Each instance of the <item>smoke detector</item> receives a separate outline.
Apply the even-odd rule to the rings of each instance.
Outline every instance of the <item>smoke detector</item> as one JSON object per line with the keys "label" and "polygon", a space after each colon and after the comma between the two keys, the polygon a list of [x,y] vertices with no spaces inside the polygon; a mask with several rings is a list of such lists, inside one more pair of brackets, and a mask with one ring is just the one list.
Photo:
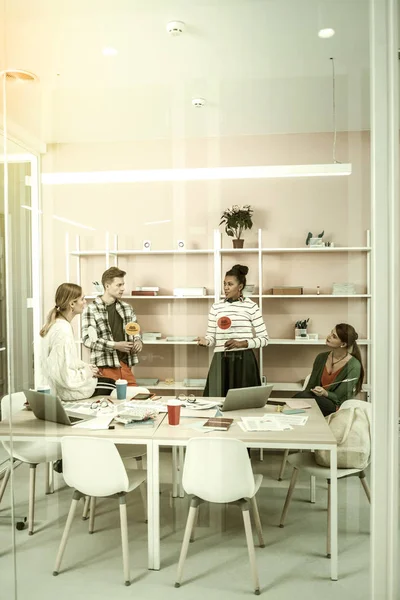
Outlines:
{"label": "smoke detector", "polygon": [[33,73],[25,70],[17,69],[7,69],[7,70],[0,72],[0,75],[5,75],[7,80],[12,81],[32,82],[38,80],[38,77]]}
{"label": "smoke detector", "polygon": [[182,34],[185,30],[185,23],[180,21],[172,21],[168,23],[166,27],[167,31],[171,36],[176,37]]}
{"label": "smoke detector", "polygon": [[192,101],[192,105],[197,108],[201,108],[201,107],[205,106],[206,102],[204,98],[193,98]]}

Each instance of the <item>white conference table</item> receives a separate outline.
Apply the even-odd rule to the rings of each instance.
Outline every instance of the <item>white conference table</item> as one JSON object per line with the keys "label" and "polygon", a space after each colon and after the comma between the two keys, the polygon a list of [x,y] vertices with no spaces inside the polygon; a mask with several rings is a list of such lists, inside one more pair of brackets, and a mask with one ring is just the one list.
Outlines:
{"label": "white conference table", "polygon": [[[29,411],[22,411],[13,417],[12,432],[14,441],[35,441],[39,438],[44,438],[48,441],[58,441],[65,436],[82,436],[106,438],[118,444],[146,445],[147,453],[148,545],[148,569],[160,570],[160,537],[159,450],[161,446],[174,448],[186,446],[189,440],[194,437],[220,437],[241,439],[249,448],[278,449],[302,449],[307,450],[324,449],[330,451],[331,507],[331,580],[337,580],[338,574],[337,509],[337,442],[314,400],[310,399],[311,409],[307,409],[308,420],[306,425],[296,427],[289,431],[267,432],[244,432],[235,421],[228,431],[214,431],[205,433],[192,429],[188,426],[198,418],[211,416],[210,412],[196,411],[194,418],[182,417],[179,426],[173,427],[169,425],[165,413],[159,414],[153,427],[126,428],[118,424],[111,430],[97,430],[81,429],[39,420]],[[266,409],[255,409],[229,412],[224,415],[238,420],[242,416],[256,416],[275,411],[275,406],[267,405]],[[9,439],[10,431],[9,422],[0,422],[0,441]]]}

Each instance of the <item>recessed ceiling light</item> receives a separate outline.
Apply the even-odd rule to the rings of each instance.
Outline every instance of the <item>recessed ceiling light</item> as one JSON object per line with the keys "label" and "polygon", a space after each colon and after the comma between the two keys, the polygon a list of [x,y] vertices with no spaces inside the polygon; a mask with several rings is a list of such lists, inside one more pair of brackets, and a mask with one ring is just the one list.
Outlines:
{"label": "recessed ceiling light", "polygon": [[107,47],[103,48],[102,52],[104,56],[116,56],[118,53],[117,49],[110,47]]}
{"label": "recessed ceiling light", "polygon": [[334,29],[330,28],[326,28],[319,30],[318,35],[321,38],[325,39],[333,37],[335,34],[335,33]]}

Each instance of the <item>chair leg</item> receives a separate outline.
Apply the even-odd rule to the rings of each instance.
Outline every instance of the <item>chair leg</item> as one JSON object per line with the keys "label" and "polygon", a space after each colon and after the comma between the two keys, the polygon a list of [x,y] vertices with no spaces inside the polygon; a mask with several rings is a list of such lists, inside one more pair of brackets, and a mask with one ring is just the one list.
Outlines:
{"label": "chair leg", "polygon": [[254,593],[259,596],[260,593],[260,587],[258,573],[255,556],[255,551],[250,518],[249,503],[245,501],[242,505],[242,513],[244,524],[249,557],[250,564],[254,588]]}
{"label": "chair leg", "polygon": [[280,521],[280,523],[279,527],[283,528],[287,513],[291,500],[296,483],[298,475],[298,469],[294,468],[287,495],[283,509]]}
{"label": "chair leg", "polygon": [[12,464],[12,462],[9,468],[8,467],[5,473],[1,484],[0,491],[0,504],[1,502],[3,497],[11,474]]}
{"label": "chair leg", "polygon": [[90,496],[85,496],[84,503],[84,507],[82,515],[82,520],[86,520],[90,517],[88,517],[90,504]]}
{"label": "chair leg", "polygon": [[328,486],[327,507],[327,558],[331,558],[331,523],[330,519],[331,511],[331,483],[329,479],[327,481]]}
{"label": "chair leg", "polygon": [[198,509],[199,503],[199,499],[195,497],[192,498],[187,521],[183,540],[179,560],[175,585],[176,588],[180,587],[181,583],[183,568],[184,564],[187,554],[190,540]]}
{"label": "chair leg", "polygon": [[93,534],[94,532],[95,515],[96,505],[96,497],[91,496],[93,497],[90,497],[90,503],[89,524],[89,534]]}
{"label": "chair leg", "polygon": [[262,463],[263,460],[264,452],[263,453],[263,448],[260,448],[259,451],[260,452],[259,459]]}
{"label": "chair leg", "polygon": [[33,536],[34,530],[34,520],[35,498],[36,472],[37,464],[30,464],[30,471],[29,490],[29,494],[28,517],[28,534]]}
{"label": "chair leg", "polygon": [[119,496],[120,521],[121,527],[122,556],[123,558],[123,569],[125,585],[130,587],[131,583],[130,578],[129,555],[128,528],[126,502],[126,498],[125,494]]}
{"label": "chair leg", "polygon": [[[371,503],[371,496],[369,487],[366,478],[364,470],[359,473],[359,478],[366,495],[369,503]],[[1,497],[0,495],[0,499],[1,501]]]}
{"label": "chair leg", "polygon": [[285,469],[286,467],[287,459],[289,454],[289,450],[287,448],[284,452],[284,453],[279,474],[278,479],[278,481],[282,481],[284,474]]}
{"label": "chair leg", "polygon": [[190,538],[190,542],[193,543],[195,540],[195,532],[197,525],[199,513],[199,505],[196,510],[195,516],[193,524]]}
{"label": "chair leg", "polygon": [[250,500],[251,505],[255,524],[259,542],[259,546],[263,548],[265,547],[265,542],[263,536],[262,526],[259,514],[257,502],[255,495]]}
{"label": "chair leg", "polygon": [[79,492],[75,490],[73,494],[73,498],[71,504],[67,519],[56,559],[53,575],[56,576],[59,574],[61,563],[65,549],[72,523],[75,513],[77,505],[79,501],[82,496]]}

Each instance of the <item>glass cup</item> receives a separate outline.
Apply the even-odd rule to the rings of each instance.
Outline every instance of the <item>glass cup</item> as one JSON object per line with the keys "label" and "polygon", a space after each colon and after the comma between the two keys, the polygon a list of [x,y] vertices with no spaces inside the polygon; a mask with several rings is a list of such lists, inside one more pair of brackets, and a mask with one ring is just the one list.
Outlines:
{"label": "glass cup", "polygon": [[127,380],[121,379],[116,380],[117,399],[120,400],[126,400],[127,390]]}
{"label": "glass cup", "polygon": [[168,421],[169,425],[174,426],[178,426],[180,422],[181,401],[176,399],[172,399],[167,401]]}

